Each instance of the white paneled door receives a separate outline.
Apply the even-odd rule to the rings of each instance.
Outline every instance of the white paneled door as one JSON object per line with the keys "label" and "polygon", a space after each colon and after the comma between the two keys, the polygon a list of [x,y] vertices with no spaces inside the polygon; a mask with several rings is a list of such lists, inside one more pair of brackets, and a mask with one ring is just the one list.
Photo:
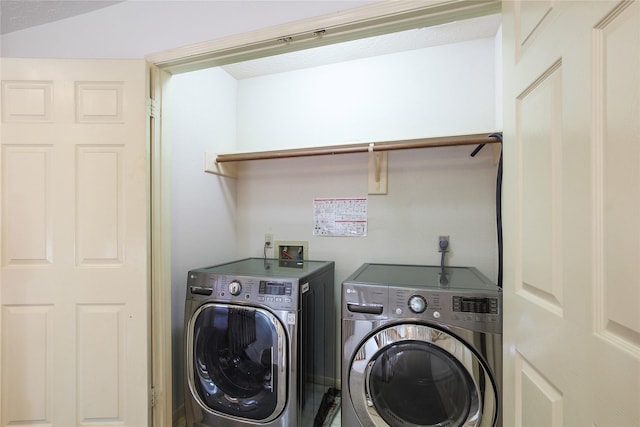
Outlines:
{"label": "white paneled door", "polygon": [[36,60],[3,58],[1,64],[1,209],[0,344],[0,420],[2,426],[146,426],[148,422],[148,376],[147,238],[145,68],[143,60],[117,61]]}
{"label": "white paneled door", "polygon": [[505,125],[505,282],[505,375],[504,394],[505,426],[541,427],[568,426],[629,427],[640,426],[640,1],[552,1],[503,2]]}

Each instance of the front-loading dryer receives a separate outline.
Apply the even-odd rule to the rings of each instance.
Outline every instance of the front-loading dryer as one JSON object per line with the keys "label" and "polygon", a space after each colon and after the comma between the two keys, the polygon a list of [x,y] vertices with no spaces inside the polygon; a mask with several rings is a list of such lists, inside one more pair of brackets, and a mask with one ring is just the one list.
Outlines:
{"label": "front-loading dryer", "polygon": [[470,427],[501,427],[502,333],[502,291],[475,268],[385,264],[364,264],[342,283],[342,427],[403,427],[407,426]]}
{"label": "front-loading dryer", "polygon": [[256,258],[249,258],[229,263],[193,270],[188,273],[185,314],[185,418],[188,427],[237,427],[245,425],[271,427],[320,426],[336,392],[335,324],[336,318],[334,299],[334,261],[298,261]]}

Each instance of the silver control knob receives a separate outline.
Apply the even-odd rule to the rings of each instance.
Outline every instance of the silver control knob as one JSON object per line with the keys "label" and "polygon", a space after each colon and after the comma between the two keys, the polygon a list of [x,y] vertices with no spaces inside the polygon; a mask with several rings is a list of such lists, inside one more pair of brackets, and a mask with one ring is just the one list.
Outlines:
{"label": "silver control knob", "polygon": [[414,295],[409,298],[408,305],[411,311],[415,313],[421,313],[425,311],[427,307],[427,303],[424,297],[419,295]]}
{"label": "silver control knob", "polygon": [[242,289],[242,286],[240,282],[236,280],[230,282],[228,287],[230,294],[236,296],[240,294]]}

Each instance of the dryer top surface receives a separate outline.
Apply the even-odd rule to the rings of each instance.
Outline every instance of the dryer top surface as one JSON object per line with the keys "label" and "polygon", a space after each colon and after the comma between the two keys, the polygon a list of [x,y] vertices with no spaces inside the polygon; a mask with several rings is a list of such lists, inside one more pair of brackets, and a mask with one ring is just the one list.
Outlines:
{"label": "dryer top surface", "polygon": [[387,264],[365,263],[348,278],[344,282],[387,286],[429,288],[440,289],[483,291],[496,292],[500,289],[478,270],[474,267],[444,267],[444,276],[441,266],[419,265]]}

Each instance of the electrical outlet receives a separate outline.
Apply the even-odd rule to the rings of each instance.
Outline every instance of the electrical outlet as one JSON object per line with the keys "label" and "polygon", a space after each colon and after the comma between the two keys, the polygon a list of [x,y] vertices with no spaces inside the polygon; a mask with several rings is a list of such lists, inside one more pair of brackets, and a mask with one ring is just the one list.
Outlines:
{"label": "electrical outlet", "polygon": [[265,247],[272,247],[273,243],[273,234],[267,233],[266,233],[264,237],[264,243]]}
{"label": "electrical outlet", "polygon": [[447,235],[442,235],[438,237],[438,251],[440,252],[444,252],[448,251],[449,247],[449,236]]}

